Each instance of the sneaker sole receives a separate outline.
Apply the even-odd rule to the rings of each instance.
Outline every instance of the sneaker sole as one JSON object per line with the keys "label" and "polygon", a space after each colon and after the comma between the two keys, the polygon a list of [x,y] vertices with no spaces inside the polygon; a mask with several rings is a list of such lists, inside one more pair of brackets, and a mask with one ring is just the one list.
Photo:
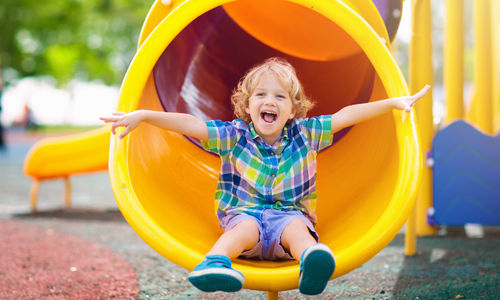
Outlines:
{"label": "sneaker sole", "polygon": [[230,292],[235,292],[241,290],[243,286],[244,282],[244,277],[239,273],[233,270],[227,269],[218,269],[208,269],[201,271],[194,271],[189,274],[188,280],[196,287],[201,290],[205,292],[213,292],[217,291]]}
{"label": "sneaker sole", "polygon": [[325,288],[335,269],[335,262],[334,255],[328,247],[324,245],[320,245],[313,249],[309,249],[309,254],[307,251],[304,255],[303,270],[301,276],[299,279],[299,291],[304,294],[309,295],[316,295],[321,293]]}

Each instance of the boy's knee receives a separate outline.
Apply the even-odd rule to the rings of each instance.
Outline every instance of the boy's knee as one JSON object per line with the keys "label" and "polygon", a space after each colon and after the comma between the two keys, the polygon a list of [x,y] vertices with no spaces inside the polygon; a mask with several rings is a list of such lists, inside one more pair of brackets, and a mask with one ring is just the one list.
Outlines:
{"label": "boy's knee", "polygon": [[305,230],[309,231],[309,230],[307,226],[303,220],[296,218],[292,220],[291,220],[287,226],[286,225],[285,230],[287,229],[298,230]]}
{"label": "boy's knee", "polygon": [[232,229],[236,229],[236,233],[239,237],[244,239],[247,243],[245,246],[245,250],[251,249],[252,248],[259,242],[260,238],[260,233],[259,228],[256,222],[252,220],[245,220],[239,223]]}
{"label": "boy's knee", "polygon": [[245,220],[240,222],[232,229],[237,229],[238,231],[247,233],[253,235],[259,235],[259,228],[256,222],[252,220]]}

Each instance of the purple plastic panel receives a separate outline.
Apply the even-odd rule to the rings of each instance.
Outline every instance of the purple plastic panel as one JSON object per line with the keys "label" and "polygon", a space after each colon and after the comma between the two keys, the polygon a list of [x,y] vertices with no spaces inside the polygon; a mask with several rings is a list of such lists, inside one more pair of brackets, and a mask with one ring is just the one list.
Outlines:
{"label": "purple plastic panel", "polygon": [[456,121],[437,133],[433,141],[432,155],[434,160],[433,170],[434,220],[437,224],[452,226],[462,226],[468,223],[482,224],[488,226],[500,226],[500,135],[495,137],[484,134],[464,121]]}
{"label": "purple plastic panel", "polygon": [[391,42],[396,34],[401,19],[402,11],[402,5],[401,0],[372,0],[379,12],[386,26]]}
{"label": "purple plastic panel", "polygon": [[390,7],[389,2],[391,0],[372,0],[373,4],[374,3],[378,10],[384,21],[386,24],[389,16],[389,10]]}

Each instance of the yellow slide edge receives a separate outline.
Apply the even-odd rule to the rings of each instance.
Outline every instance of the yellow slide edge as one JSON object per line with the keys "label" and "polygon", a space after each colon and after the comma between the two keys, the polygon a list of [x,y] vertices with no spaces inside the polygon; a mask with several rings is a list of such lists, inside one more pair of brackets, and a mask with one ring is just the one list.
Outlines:
{"label": "yellow slide edge", "polygon": [[82,133],[59,137],[55,137],[45,138],[37,142],[30,150],[25,159],[24,168],[24,172],[27,176],[38,179],[46,179],[62,177],[66,177],[72,174],[76,174],[107,170],[109,154],[110,134],[110,129],[111,125],[107,124],[101,128]]}

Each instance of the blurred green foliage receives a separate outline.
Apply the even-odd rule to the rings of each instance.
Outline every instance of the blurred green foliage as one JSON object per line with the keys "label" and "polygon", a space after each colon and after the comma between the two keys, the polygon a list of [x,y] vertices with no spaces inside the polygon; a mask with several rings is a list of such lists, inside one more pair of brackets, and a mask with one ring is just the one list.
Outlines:
{"label": "blurred green foliage", "polygon": [[2,66],[2,77],[7,83],[20,77],[50,75],[56,79],[59,86],[64,86],[70,79],[92,80],[99,79],[108,84],[119,84],[123,77],[136,51],[137,42],[143,22],[154,1],[150,0],[0,0],[0,58]]}

